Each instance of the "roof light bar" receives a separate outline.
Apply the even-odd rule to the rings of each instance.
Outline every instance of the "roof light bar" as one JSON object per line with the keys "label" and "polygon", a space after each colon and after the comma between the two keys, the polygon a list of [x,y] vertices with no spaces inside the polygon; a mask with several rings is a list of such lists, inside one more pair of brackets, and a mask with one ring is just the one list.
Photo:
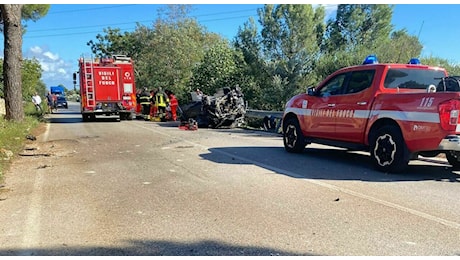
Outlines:
{"label": "roof light bar", "polygon": [[408,63],[408,64],[412,64],[419,65],[421,64],[420,60],[417,58],[411,58],[409,62]]}
{"label": "roof light bar", "polygon": [[379,63],[377,58],[376,55],[372,54],[373,55],[368,55],[365,59],[362,64],[364,65],[371,64],[377,64]]}

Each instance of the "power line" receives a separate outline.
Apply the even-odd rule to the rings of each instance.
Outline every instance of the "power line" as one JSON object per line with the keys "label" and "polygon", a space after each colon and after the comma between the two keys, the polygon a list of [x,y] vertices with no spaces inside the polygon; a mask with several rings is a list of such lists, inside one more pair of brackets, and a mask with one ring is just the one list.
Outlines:
{"label": "power line", "polygon": [[79,9],[75,9],[62,11],[58,11],[47,13],[49,14],[53,14],[68,13],[72,13],[76,12],[85,11],[98,10],[103,9],[118,8],[122,7],[133,6],[137,4],[130,4],[128,5],[115,5],[111,6],[97,7],[91,8]]}
{"label": "power line", "polygon": [[[23,37],[29,39],[36,38],[54,37],[65,36],[79,35],[86,34],[90,34],[101,33],[100,29],[97,31],[93,31],[87,32],[89,31],[83,32],[70,33],[54,34],[42,35],[30,36],[25,36]],[[212,22],[226,20],[244,18],[248,16],[233,16],[235,17],[220,18],[205,20],[201,21],[201,23]],[[119,31],[131,31],[135,29],[134,27],[129,27],[131,28],[116,28],[121,30]],[[82,27],[73,27],[76,28],[84,28]],[[125,24],[130,24],[128,23],[122,23]],[[91,27],[93,26],[89,26],[87,27]]]}
{"label": "power line", "polygon": [[[71,33],[63,34],[42,35],[36,36],[29,35],[38,32],[56,31],[65,30],[70,30],[86,28],[110,27],[117,25],[123,25],[135,23],[139,23],[154,22],[151,20],[144,20],[142,21],[135,21],[122,23],[100,24],[102,25],[84,26],[73,27],[61,28],[54,28],[35,30],[28,30],[24,38],[36,38],[49,37],[70,35],[81,34],[88,34],[92,32]],[[224,14],[241,13],[250,11],[254,13],[254,9],[244,9],[242,10],[237,10],[233,11],[225,12],[214,13],[191,16],[193,18],[198,19],[198,17],[203,17],[220,15]],[[119,7],[134,6],[132,5],[124,5],[108,6],[95,8],[77,9],[65,11],[53,12],[52,14],[60,13],[75,12],[90,10],[103,9]],[[227,20],[244,18],[248,16],[238,16],[236,17],[217,18],[199,21],[200,23],[204,23],[223,20]],[[98,33],[101,31],[97,31],[93,33]]]}
{"label": "power line", "polygon": [[[101,31],[86,31],[86,32],[68,33],[57,34],[47,35],[43,35],[35,36],[23,37],[28,39],[35,38],[54,37],[69,36],[76,35],[93,34],[97,33],[101,33]],[[135,28],[126,28],[124,29],[119,29],[123,31],[129,30],[133,30]]]}
{"label": "power line", "polygon": [[[33,38],[54,37],[68,36],[75,35],[92,34],[97,33],[101,33],[101,29],[97,31],[93,31],[69,33],[57,34],[41,35],[31,36],[26,34],[23,38],[29,39]],[[200,23],[204,23],[217,21],[228,20],[243,18],[247,17],[249,16],[234,16],[236,17],[218,18],[199,21]],[[116,25],[117,24],[110,24],[106,25],[93,26],[79,27],[75,27],[58,29],[54,29],[51,31],[63,30],[76,29],[84,28],[101,27],[105,26]],[[134,27],[124,29],[118,28],[116,28],[121,30],[122,31],[131,31],[135,29]],[[50,31],[52,30],[36,30],[32,32],[45,31]],[[133,23],[131,22],[129,23],[116,23],[119,24],[128,24]]]}
{"label": "power line", "polygon": [[[27,33],[31,33],[47,31],[52,31],[69,30],[74,29],[91,28],[100,27],[104,27],[108,26],[108,27],[116,25],[123,25],[135,23],[136,22],[126,22],[124,23],[120,23],[104,24],[100,25],[84,26],[73,27],[61,28],[46,29],[36,30],[28,30]],[[138,21],[138,23],[151,22],[151,20],[145,20],[143,21]]]}

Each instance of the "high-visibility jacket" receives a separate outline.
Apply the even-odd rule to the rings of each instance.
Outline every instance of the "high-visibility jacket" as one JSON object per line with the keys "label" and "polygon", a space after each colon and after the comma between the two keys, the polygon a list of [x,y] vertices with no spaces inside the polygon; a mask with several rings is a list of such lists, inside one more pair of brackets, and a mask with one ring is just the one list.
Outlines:
{"label": "high-visibility jacket", "polygon": [[139,99],[139,103],[142,105],[150,105],[150,98],[149,94],[142,93]]}
{"label": "high-visibility jacket", "polygon": [[155,102],[156,106],[161,107],[166,107],[169,102],[169,100],[164,93],[158,92],[160,93],[156,93],[155,98]]}

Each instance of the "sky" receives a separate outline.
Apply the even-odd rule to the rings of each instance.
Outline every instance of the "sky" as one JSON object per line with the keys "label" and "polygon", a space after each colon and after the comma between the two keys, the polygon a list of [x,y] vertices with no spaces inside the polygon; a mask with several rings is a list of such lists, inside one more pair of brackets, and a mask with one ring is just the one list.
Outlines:
{"label": "sky", "polygon": [[[47,87],[62,84],[68,89],[73,89],[72,73],[77,71],[78,59],[83,55],[91,55],[91,51],[86,42],[96,39],[96,35],[103,32],[104,28],[119,28],[123,31],[134,31],[137,22],[150,27],[158,16],[158,11],[165,8],[165,4],[51,4],[48,14],[36,22],[27,21],[27,31],[23,38],[23,53],[25,58],[36,58],[40,63],[43,70],[42,79]],[[400,4],[394,6],[392,21],[395,30],[406,29],[409,34],[418,36],[423,46],[421,57],[434,56],[446,59],[454,63],[460,64],[460,4]],[[195,17],[201,25],[211,32],[217,33],[231,40],[236,36],[239,27],[243,25],[251,16],[257,21],[257,9],[261,8],[263,4],[192,4],[192,11],[189,16]],[[331,18],[335,17],[336,4],[326,4],[327,16]],[[3,56],[3,46],[1,46],[0,56]]]}

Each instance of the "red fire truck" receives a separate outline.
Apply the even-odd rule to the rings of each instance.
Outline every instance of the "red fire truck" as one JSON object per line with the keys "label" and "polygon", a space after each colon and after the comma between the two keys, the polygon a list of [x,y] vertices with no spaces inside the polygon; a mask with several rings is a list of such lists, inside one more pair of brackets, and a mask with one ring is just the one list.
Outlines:
{"label": "red fire truck", "polygon": [[134,70],[134,65],[131,58],[123,55],[114,55],[109,58],[90,58],[82,56],[79,60],[79,72],[74,74],[74,84],[76,84],[76,79],[78,74],[80,89],[81,111],[83,121],[94,121],[96,116],[103,115],[107,116],[118,115],[121,120],[130,120],[135,118],[136,100],[136,94]]}

